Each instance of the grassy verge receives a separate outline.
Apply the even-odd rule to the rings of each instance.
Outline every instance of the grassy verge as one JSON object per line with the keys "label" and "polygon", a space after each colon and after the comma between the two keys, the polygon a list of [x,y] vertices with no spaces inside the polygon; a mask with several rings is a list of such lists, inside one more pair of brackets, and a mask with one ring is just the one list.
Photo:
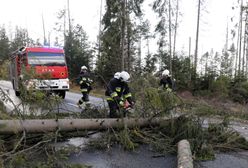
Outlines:
{"label": "grassy verge", "polygon": [[187,99],[183,98],[183,102],[185,103],[183,111],[187,113],[192,113],[198,116],[215,117],[224,118],[228,118],[234,120],[240,119],[244,120],[248,120],[248,105],[246,104],[243,105],[238,103],[233,103],[232,101],[224,100],[226,101],[220,100],[212,100],[201,97],[194,97],[190,99]]}

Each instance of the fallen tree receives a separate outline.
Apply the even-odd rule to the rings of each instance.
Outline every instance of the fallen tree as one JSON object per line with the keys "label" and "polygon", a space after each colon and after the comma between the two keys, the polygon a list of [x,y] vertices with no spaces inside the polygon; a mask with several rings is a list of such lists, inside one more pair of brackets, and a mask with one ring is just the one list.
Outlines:
{"label": "fallen tree", "polygon": [[109,128],[119,128],[128,127],[130,128],[138,126],[142,127],[150,125],[157,125],[163,121],[170,119],[168,118],[132,118],[114,119],[106,118],[104,119],[60,119],[56,120],[52,119],[43,119],[21,120],[0,120],[0,134],[13,134],[22,132],[31,133],[53,132],[56,131],[65,131],[86,130],[104,129]]}

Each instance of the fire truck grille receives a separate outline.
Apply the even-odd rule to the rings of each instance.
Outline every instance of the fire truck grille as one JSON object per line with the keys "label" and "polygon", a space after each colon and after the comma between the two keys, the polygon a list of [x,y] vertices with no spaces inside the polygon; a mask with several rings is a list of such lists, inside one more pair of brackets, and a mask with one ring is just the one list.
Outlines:
{"label": "fire truck grille", "polygon": [[50,88],[58,88],[58,86],[50,86]]}

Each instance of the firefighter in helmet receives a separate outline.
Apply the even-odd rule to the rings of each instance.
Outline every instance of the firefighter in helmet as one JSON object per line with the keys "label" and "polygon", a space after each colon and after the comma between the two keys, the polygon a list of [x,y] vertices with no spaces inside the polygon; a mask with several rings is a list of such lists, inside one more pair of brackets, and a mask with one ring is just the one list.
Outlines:
{"label": "firefighter in helmet", "polygon": [[80,108],[84,105],[82,104],[89,105],[89,93],[92,89],[92,86],[91,85],[93,81],[91,80],[90,75],[88,72],[88,68],[86,66],[82,66],[81,69],[79,76],[79,80],[80,88],[82,95],[81,99],[80,99],[77,104]]}
{"label": "firefighter in helmet", "polygon": [[[112,118],[118,117],[117,112],[117,110],[120,110],[120,107],[124,107],[125,100],[126,101],[131,105],[129,106],[133,107],[134,103],[132,99],[132,94],[131,96],[130,90],[128,86],[128,82],[130,78],[129,72],[123,71],[119,73],[116,73],[113,78],[109,81],[105,94],[107,96],[107,100],[110,111],[109,113],[109,117]],[[125,114],[121,114],[124,116],[125,116]]]}
{"label": "firefighter in helmet", "polygon": [[159,85],[163,87],[163,89],[169,92],[172,92],[170,91],[174,90],[174,84],[172,78],[171,80],[171,76],[169,70],[165,69],[162,73],[162,76],[160,80],[160,84]]}

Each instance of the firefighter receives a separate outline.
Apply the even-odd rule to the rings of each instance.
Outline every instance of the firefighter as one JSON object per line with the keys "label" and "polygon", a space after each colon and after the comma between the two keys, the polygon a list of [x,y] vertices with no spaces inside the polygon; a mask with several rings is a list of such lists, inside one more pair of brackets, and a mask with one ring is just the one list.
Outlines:
{"label": "firefighter", "polygon": [[163,89],[169,92],[173,91],[174,89],[174,83],[172,79],[171,78],[169,70],[165,69],[162,73],[162,76],[160,80],[160,84],[159,85],[163,87]]}
{"label": "firefighter", "polygon": [[77,104],[80,108],[85,105],[83,105],[84,103],[86,106],[89,105],[89,93],[92,89],[91,85],[93,81],[90,78],[90,74],[88,72],[88,68],[86,66],[82,66],[81,69],[79,76],[79,79],[80,89],[83,96],[81,98],[78,102]]}
{"label": "firefighter", "polygon": [[[129,89],[128,84],[127,84],[130,78],[130,74],[125,71],[123,71],[118,74],[117,72],[114,76],[109,82],[107,86],[107,88],[105,94],[107,96],[107,100],[108,104],[110,110],[109,115],[110,118],[114,118],[118,117],[117,113],[117,109],[119,112],[120,108],[120,107],[124,107],[126,101],[128,102],[130,107],[133,107],[134,103],[132,99],[132,96]],[[121,114],[124,116],[125,116],[125,114]]]}

